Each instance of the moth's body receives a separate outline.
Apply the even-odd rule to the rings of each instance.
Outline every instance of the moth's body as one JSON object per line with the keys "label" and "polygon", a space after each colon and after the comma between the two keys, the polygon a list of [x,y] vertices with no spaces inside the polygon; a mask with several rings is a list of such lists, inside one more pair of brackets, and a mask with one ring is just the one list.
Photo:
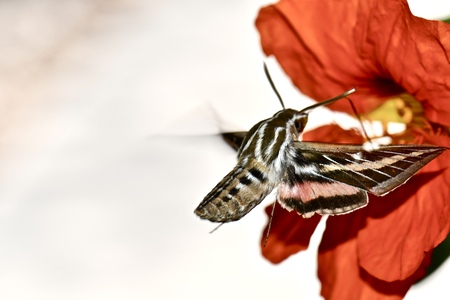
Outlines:
{"label": "moth's body", "polygon": [[277,200],[287,211],[295,210],[306,218],[316,213],[333,215],[347,213],[367,205],[368,199],[367,192],[380,196],[387,193],[405,182],[422,167],[444,151],[444,147],[420,145],[397,145],[383,146],[376,150],[366,151],[359,145],[348,145],[302,142],[298,140],[307,122],[308,115],[305,111],[318,105],[314,105],[299,112],[291,109],[281,110],[272,117],[258,123],[250,129],[239,148],[237,165],[204,199],[194,212],[201,218],[216,222],[227,222],[239,220],[264,199],[273,189],[278,188]]}
{"label": "moth's body", "polygon": [[278,112],[271,118],[259,122],[250,129],[238,152],[238,161],[236,166],[206,197],[196,210],[195,213],[201,217],[216,222],[234,221],[240,219],[259,203],[273,190],[280,180],[287,152],[285,151],[292,141],[297,140],[298,133],[294,124],[306,124],[307,114],[298,115],[295,110],[289,109]]}

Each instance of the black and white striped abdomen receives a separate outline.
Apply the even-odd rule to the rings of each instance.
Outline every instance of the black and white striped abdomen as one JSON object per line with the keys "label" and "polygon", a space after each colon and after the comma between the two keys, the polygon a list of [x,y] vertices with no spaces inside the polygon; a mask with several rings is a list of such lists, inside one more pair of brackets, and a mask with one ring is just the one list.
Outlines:
{"label": "black and white striped abdomen", "polygon": [[267,175],[267,171],[264,166],[258,163],[255,159],[243,166],[238,164],[233,170],[222,179],[204,199],[195,210],[195,214],[201,218],[216,222],[227,222],[239,220],[258,204],[272,191],[273,187]]}

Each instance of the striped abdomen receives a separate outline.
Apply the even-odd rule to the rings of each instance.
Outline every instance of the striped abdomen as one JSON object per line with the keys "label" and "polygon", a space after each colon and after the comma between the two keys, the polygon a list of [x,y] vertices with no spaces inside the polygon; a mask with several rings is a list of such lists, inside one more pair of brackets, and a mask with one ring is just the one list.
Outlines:
{"label": "striped abdomen", "polygon": [[238,164],[233,170],[222,179],[204,199],[195,210],[195,214],[202,218],[215,222],[227,222],[239,220],[258,204],[273,190],[274,186],[270,182],[268,177],[266,167],[254,160],[252,160],[244,166]]}

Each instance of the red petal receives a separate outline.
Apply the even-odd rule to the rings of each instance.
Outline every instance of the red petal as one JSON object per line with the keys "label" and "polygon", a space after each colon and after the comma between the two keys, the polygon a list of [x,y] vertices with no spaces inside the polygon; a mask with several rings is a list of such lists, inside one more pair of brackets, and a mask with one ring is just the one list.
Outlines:
{"label": "red petal", "polygon": [[363,139],[361,135],[357,134],[355,130],[345,130],[338,126],[338,125],[332,124],[328,125],[322,126],[310,131],[303,134],[303,141],[315,141],[331,143],[359,144],[363,143]]}
{"label": "red petal", "polygon": [[358,229],[364,225],[365,213],[364,208],[351,214],[347,215],[331,217],[327,220],[327,226],[319,250],[318,262],[319,264],[318,274],[322,284],[321,295],[326,299],[402,299],[412,284],[419,278],[423,277],[425,273],[425,268],[429,262],[429,256],[424,262],[415,274],[403,281],[387,282],[376,278],[372,276],[359,267],[357,256],[357,243],[355,239]]}
{"label": "red petal", "polygon": [[[264,257],[273,263],[279,263],[291,255],[303,250],[307,249],[311,237],[315,229],[321,218],[318,214],[308,219],[306,219],[300,216],[295,212],[289,212],[281,207],[280,205],[276,205],[271,227],[266,246],[264,247],[266,240],[268,225],[266,227],[263,233],[261,244],[262,253]],[[267,215],[270,216],[272,212],[272,206],[267,206],[266,211]]]}
{"label": "red petal", "polygon": [[[381,1],[374,0],[322,1],[294,1],[282,0],[276,4],[263,8],[256,21],[256,25],[261,35],[261,42],[264,52],[268,55],[273,54],[298,88],[304,93],[318,100],[327,99],[353,87],[358,87],[358,92],[352,96],[358,111],[365,113],[377,106],[387,97],[406,91],[424,103],[427,119],[450,126],[450,110],[446,102],[450,97],[450,33],[450,25],[442,22],[424,20],[411,14],[406,1],[399,0]],[[333,108],[350,111],[346,102],[336,102]]]}
{"label": "red petal", "polygon": [[360,1],[361,12],[356,25],[355,36],[359,36],[363,42],[360,49],[364,56],[375,58],[372,63],[375,68],[376,63],[380,66],[377,72],[380,77],[389,77],[423,104],[426,116],[428,120],[450,126],[450,111],[447,100],[450,96],[450,47],[450,24],[438,21],[432,21],[413,16],[410,11],[406,1],[394,1]]}
{"label": "red petal", "polygon": [[[368,207],[368,213],[367,226],[359,232],[357,240],[359,260],[361,266],[370,274],[380,279],[387,281],[401,280],[408,277],[417,270],[423,260],[425,253],[434,248],[446,238],[450,229],[450,152],[446,152],[427,165],[419,174],[414,176],[404,185],[382,198],[371,197]],[[441,144],[450,144],[449,138],[441,139]]]}

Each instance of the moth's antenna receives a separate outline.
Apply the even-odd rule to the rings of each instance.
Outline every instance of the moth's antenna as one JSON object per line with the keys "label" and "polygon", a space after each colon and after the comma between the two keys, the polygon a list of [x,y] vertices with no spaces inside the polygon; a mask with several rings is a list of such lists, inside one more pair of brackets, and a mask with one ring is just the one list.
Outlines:
{"label": "moth's antenna", "polygon": [[361,125],[361,128],[364,135],[368,142],[372,143],[372,141],[368,135],[363,124],[360,114],[357,112],[356,107],[355,107],[353,102],[350,98],[346,97],[346,98],[349,102],[353,112]]}
{"label": "moth's antenna", "polygon": [[285,109],[285,107],[282,99],[273,82],[268,70],[266,63],[264,61],[264,68],[265,74],[273,90],[277,96],[280,102],[283,109],[284,111]]}
{"label": "moth's antenna", "polygon": [[269,235],[271,228],[273,218],[276,204],[277,200],[276,198],[273,204],[271,215],[269,220],[268,229],[267,231],[265,240],[263,246],[265,247],[268,241]]}
{"label": "moth's antenna", "polygon": [[341,99],[346,97],[356,91],[355,87],[337,96],[327,100],[320,102],[317,103],[308,107],[307,107],[299,112],[300,113],[306,113],[313,109],[317,107],[322,106],[328,105]]}

